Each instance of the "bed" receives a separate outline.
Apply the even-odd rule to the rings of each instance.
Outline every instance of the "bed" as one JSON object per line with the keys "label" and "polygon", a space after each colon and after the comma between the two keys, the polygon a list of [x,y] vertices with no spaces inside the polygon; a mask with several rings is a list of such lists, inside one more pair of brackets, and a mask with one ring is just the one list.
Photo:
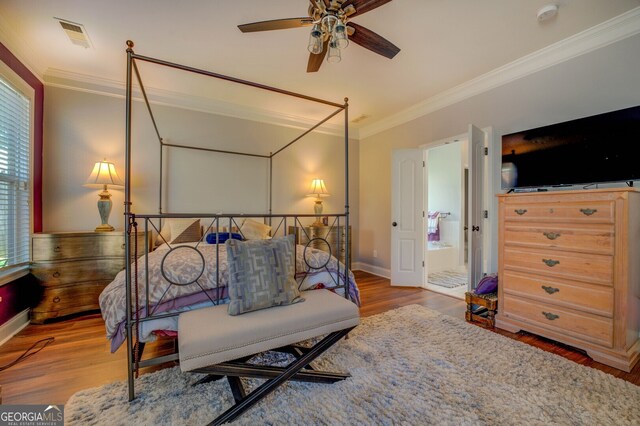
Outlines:
{"label": "bed", "polygon": [[[153,340],[159,335],[175,336],[177,319],[179,312],[228,303],[226,282],[228,273],[225,246],[220,238],[226,226],[233,233],[234,226],[248,218],[261,222],[263,229],[269,228],[269,233],[262,238],[277,238],[287,236],[288,224],[303,228],[314,219],[326,221],[331,226],[349,228],[349,164],[348,99],[338,103],[209,71],[137,54],[133,50],[134,44],[129,39],[126,50],[127,58],[125,96],[125,213],[125,224],[128,236],[125,240],[125,267],[105,289],[99,299],[112,351],[126,345],[127,354],[129,401],[135,399],[134,380],[141,368],[177,360],[177,353],[153,358],[142,358],[144,343]],[[233,151],[208,147],[169,143],[162,136],[138,68],[137,62],[145,63],[220,80],[332,108],[333,112],[275,151],[266,153]],[[268,161],[267,194],[268,204],[264,211],[235,214],[191,213],[185,205],[183,212],[163,213],[167,182],[172,178],[164,167],[163,155],[170,150],[192,150],[197,155],[207,154],[256,158]],[[344,118],[344,212],[328,214],[275,214],[272,209],[274,160],[282,158],[279,154],[339,114]],[[158,151],[144,150],[145,161],[158,155],[158,213],[136,212],[132,202],[132,147],[135,143],[132,118],[134,105],[143,105],[151,121],[158,144]],[[359,292],[353,275],[346,266],[328,253],[314,248],[321,239],[313,237],[305,246],[295,246],[295,277],[300,290],[327,288],[359,304]],[[147,241],[143,248],[136,245],[138,232],[164,235],[163,221],[201,219],[205,228],[198,238],[179,241],[162,237],[162,243],[156,249]],[[349,232],[344,237],[345,248],[344,259],[349,259]],[[205,237],[214,234],[213,242],[205,243]],[[248,237],[244,229],[240,229],[243,239]],[[134,96],[143,101],[134,103]]]}
{"label": "bed", "polygon": [[[226,286],[228,275],[226,249],[225,244],[210,244],[203,241],[170,245],[166,243],[161,245],[148,255],[147,259],[140,259],[138,263],[146,265],[138,271],[138,309],[134,316],[141,319],[150,316],[180,312],[228,302]],[[330,289],[343,296],[345,291],[345,278],[349,281],[349,299],[360,306],[359,292],[352,272],[345,273],[346,267],[334,257],[323,251],[310,247],[296,245],[296,279],[300,290],[325,288]],[[123,269],[100,295],[100,306],[112,352],[116,351],[126,341],[126,273]],[[141,323],[138,337],[141,342],[153,341],[158,336],[177,336],[177,315],[153,319]],[[187,285],[180,285],[193,280],[199,274],[202,263],[199,253],[201,253],[205,262],[204,271],[197,281]],[[148,298],[145,292],[147,270],[150,284]]]}

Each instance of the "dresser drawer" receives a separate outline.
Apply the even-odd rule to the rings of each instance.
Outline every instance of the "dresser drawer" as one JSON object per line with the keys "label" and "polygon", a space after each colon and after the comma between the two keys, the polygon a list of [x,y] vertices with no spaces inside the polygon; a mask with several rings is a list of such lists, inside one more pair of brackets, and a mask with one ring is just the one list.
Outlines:
{"label": "dresser drawer", "polygon": [[[95,233],[82,236],[71,234],[34,234],[32,240],[32,258],[34,262],[82,258],[113,257],[124,257],[125,250],[124,243],[125,243],[123,233],[117,233],[109,234],[103,233]],[[138,237],[139,250],[143,250],[144,244],[144,233],[140,233]]]}
{"label": "dresser drawer", "polygon": [[613,260],[611,256],[591,254],[560,252],[549,250],[539,250],[520,248],[504,247],[504,269],[533,273],[611,286],[613,285]]}
{"label": "dresser drawer", "polygon": [[520,298],[505,294],[502,301],[504,315],[511,318],[536,324],[542,327],[610,348],[613,346],[613,323],[612,319],[549,304],[528,299]]}
{"label": "dresser drawer", "polygon": [[534,203],[519,199],[517,201],[505,203],[504,218],[508,221],[528,221],[545,222],[552,221],[578,223],[614,223],[614,202],[601,200],[593,201],[579,201],[556,203],[551,202],[547,203]]}
{"label": "dresser drawer", "polygon": [[69,284],[87,281],[111,281],[124,267],[124,259],[111,258],[109,259],[102,259],[50,262],[34,263],[31,268],[31,273],[45,286],[52,286]]}
{"label": "dresser drawer", "polygon": [[40,303],[31,311],[31,320],[35,323],[40,323],[45,320],[90,310],[95,310],[99,309],[98,299],[100,294],[110,281],[101,282],[85,283],[75,285],[63,286],[52,288],[45,288]]}
{"label": "dresser drawer", "polygon": [[609,317],[613,317],[614,301],[614,291],[612,287],[608,287],[534,275],[525,275],[506,270],[500,280],[504,293],[511,295],[534,299],[544,303],[550,303],[561,306],[598,315]]}
{"label": "dresser drawer", "polygon": [[542,223],[523,223],[507,222],[504,226],[504,244],[512,246],[524,246],[534,248],[557,248],[557,249],[610,255],[614,255],[614,226],[607,224],[582,224],[578,225]]}

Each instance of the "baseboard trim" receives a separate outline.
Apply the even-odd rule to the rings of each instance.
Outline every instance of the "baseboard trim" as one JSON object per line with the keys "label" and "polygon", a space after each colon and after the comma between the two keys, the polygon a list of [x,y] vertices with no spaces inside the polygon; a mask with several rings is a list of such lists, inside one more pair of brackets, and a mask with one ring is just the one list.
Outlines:
{"label": "baseboard trim", "polygon": [[385,278],[390,279],[391,275],[390,270],[388,269],[366,263],[362,262],[354,262],[352,266],[352,270],[360,270]]}
{"label": "baseboard trim", "polygon": [[5,323],[0,326],[0,347],[5,343],[12,337],[19,332],[29,324],[29,309],[25,309]]}

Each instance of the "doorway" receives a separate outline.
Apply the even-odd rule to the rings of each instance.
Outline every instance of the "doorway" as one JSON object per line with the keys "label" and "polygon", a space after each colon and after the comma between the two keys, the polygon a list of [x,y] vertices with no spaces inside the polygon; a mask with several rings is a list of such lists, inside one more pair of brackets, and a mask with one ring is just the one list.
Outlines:
{"label": "doorway", "polygon": [[468,174],[468,143],[466,139],[454,139],[438,146],[425,148],[425,182],[426,218],[424,231],[426,235],[424,279],[424,287],[432,291],[463,299],[468,287],[468,279],[466,257],[466,217],[468,192],[468,186],[465,179]]}
{"label": "doorway", "polygon": [[[445,265],[463,275],[466,266],[467,276],[466,285],[455,285],[461,288],[454,292],[464,296],[464,291],[473,289],[487,269],[485,263],[493,258],[489,255],[486,226],[488,230],[486,188],[492,187],[485,182],[488,176],[485,172],[491,165],[487,145],[491,139],[491,128],[483,130],[469,124],[468,132],[457,137],[431,142],[414,149],[393,149],[392,156],[391,262],[391,286],[429,286],[429,272],[436,272]],[[438,158],[438,151],[427,152],[427,150],[453,144],[450,155],[456,165],[448,164],[447,170],[456,169],[455,176],[436,188],[429,189],[427,165],[429,156]],[[444,192],[441,186],[456,181],[453,189],[446,189],[446,194],[458,200],[456,206],[437,205],[434,199],[429,207],[429,192]],[[437,225],[441,226],[442,238],[431,238],[433,253],[429,254],[429,225],[433,228]],[[446,293],[452,292],[435,287],[434,290]],[[438,255],[447,256],[448,262],[443,261]],[[442,164],[442,158],[433,164]]]}

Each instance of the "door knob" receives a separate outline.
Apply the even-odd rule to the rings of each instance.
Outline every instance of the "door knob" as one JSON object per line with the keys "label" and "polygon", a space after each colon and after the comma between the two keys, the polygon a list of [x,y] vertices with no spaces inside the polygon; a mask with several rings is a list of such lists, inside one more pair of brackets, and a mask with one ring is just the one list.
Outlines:
{"label": "door knob", "polygon": [[393,221],[395,222],[392,222],[392,226],[395,227],[397,226],[397,222]]}

